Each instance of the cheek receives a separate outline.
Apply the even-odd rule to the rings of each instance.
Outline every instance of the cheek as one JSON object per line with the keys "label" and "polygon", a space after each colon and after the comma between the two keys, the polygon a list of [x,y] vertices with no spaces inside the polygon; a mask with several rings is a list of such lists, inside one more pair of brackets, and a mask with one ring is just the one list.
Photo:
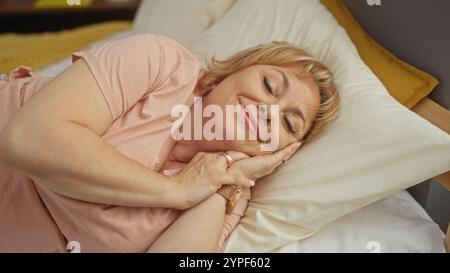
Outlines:
{"label": "cheek", "polygon": [[233,85],[225,83],[219,85],[213,90],[205,97],[207,104],[212,104],[222,106],[224,107],[228,104],[235,104],[232,102],[236,99],[235,98],[238,93],[236,89]]}
{"label": "cheek", "polygon": [[281,149],[293,143],[298,141],[297,139],[286,131],[282,125],[283,124],[280,124],[279,143],[279,149]]}
{"label": "cheek", "polygon": [[240,94],[250,96],[252,96],[258,93],[256,89],[259,85],[259,81],[257,76],[252,73],[245,73],[247,74],[240,75],[234,78],[230,84],[231,87],[236,94]]}
{"label": "cheek", "polygon": [[262,155],[263,153],[261,149],[260,143],[256,141],[240,141],[236,140],[234,141],[229,141],[225,144],[227,149],[227,150],[231,150],[241,152],[246,154],[252,156]]}

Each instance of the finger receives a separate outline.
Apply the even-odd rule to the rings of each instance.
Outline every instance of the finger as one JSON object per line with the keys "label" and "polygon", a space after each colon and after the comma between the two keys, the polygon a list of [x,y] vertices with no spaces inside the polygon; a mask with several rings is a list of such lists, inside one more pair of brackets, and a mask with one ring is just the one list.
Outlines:
{"label": "finger", "polygon": [[278,152],[280,152],[280,156],[285,160],[286,160],[290,157],[298,150],[302,143],[298,142],[295,142],[287,146],[283,149]]}
{"label": "finger", "polygon": [[297,144],[298,147],[293,149],[291,153],[287,154],[289,155],[282,160],[285,161],[286,161],[290,159],[299,149],[303,143],[301,142],[300,141],[298,146]]}
{"label": "finger", "polygon": [[247,187],[251,187],[255,185],[255,181],[250,179],[238,172],[229,172],[223,177],[226,178],[221,181],[223,185],[230,185],[232,184]]}
{"label": "finger", "polygon": [[253,179],[256,179],[267,175],[271,173],[281,164],[282,164],[284,159],[288,157],[297,150],[300,145],[299,143],[294,143],[273,154],[259,156],[255,156],[250,158],[243,159],[237,162],[228,169],[232,171],[237,171],[246,177]]}
{"label": "finger", "polygon": [[233,163],[236,161],[242,160],[243,159],[251,157],[246,154],[241,152],[233,151],[227,151],[228,154],[232,157],[233,161]]}
{"label": "finger", "polygon": [[228,161],[223,152],[216,152],[218,153],[214,153],[215,157],[216,158],[214,158],[216,162],[222,168],[220,169],[226,170],[229,164]]}
{"label": "finger", "polygon": [[281,163],[286,160],[295,153],[295,152],[301,145],[301,143],[297,142],[295,142],[276,152],[272,154],[261,156],[264,160],[264,163],[265,167],[269,167]]}

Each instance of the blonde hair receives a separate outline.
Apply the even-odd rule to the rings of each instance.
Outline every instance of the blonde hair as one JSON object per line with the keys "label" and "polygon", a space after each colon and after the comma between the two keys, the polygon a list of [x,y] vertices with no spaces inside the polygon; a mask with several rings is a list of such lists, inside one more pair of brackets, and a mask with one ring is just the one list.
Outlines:
{"label": "blonde hair", "polygon": [[207,70],[203,77],[198,82],[197,90],[204,90],[209,91],[228,76],[253,65],[273,65],[283,67],[293,66],[299,68],[299,73],[295,75],[300,78],[306,70],[313,79],[319,88],[320,96],[320,104],[313,122],[308,131],[303,137],[301,141],[309,141],[327,129],[338,117],[340,110],[340,97],[331,72],[327,67],[300,48],[290,43],[273,41],[267,44],[262,44],[239,52],[224,60],[218,60],[213,56],[210,60],[206,60]]}

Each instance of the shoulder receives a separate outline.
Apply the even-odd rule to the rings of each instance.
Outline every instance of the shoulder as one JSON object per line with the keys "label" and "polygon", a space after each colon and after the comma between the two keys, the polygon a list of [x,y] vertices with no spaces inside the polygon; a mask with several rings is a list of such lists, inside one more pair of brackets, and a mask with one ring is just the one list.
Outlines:
{"label": "shoulder", "polygon": [[167,56],[171,56],[182,57],[190,60],[200,66],[200,64],[195,56],[185,47],[180,43],[174,39],[164,35],[157,33],[144,33],[142,34],[137,34],[129,37],[129,39],[136,43],[140,43],[147,46],[149,50],[157,50],[159,46],[160,48]]}

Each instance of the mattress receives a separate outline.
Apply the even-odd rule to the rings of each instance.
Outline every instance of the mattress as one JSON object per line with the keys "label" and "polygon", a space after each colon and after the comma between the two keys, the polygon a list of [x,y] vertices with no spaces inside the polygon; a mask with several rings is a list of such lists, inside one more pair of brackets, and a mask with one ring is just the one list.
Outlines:
{"label": "mattress", "polygon": [[[347,215],[330,224],[311,237],[291,243],[276,250],[275,252],[388,252],[422,252],[427,253],[431,252],[444,253],[445,249],[443,244],[444,234],[423,209],[407,191],[401,191],[389,197]],[[67,57],[36,72],[41,75],[48,76],[55,76],[71,64],[71,57]],[[107,39],[92,44],[87,48],[92,48],[104,43],[110,42],[130,36],[132,32],[128,30],[116,34]]]}

